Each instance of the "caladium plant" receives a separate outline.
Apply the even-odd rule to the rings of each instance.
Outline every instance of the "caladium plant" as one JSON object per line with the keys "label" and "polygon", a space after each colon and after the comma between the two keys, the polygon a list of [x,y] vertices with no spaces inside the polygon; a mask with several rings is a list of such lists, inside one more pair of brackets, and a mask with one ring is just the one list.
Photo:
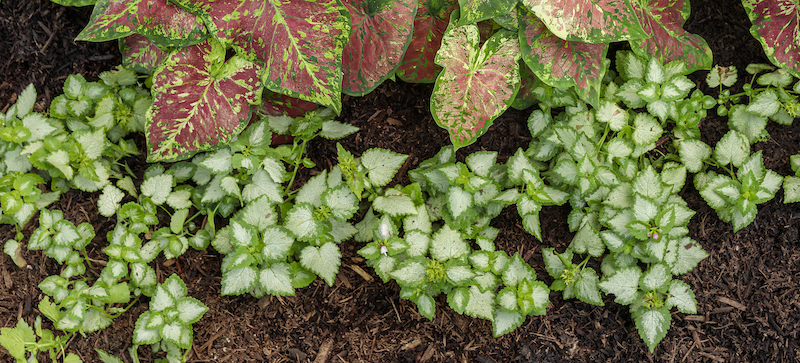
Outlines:
{"label": "caladium plant", "polygon": [[751,34],[760,42],[769,60],[778,67],[786,70],[796,77],[800,77],[800,41],[798,41],[798,16],[800,9],[795,1],[784,0],[741,0],[752,25],[750,29]]}
{"label": "caladium plant", "polygon": [[479,47],[479,28],[474,24],[458,26],[454,23],[459,13],[454,11],[449,28],[443,38],[441,47],[436,56],[435,62],[444,68],[437,78],[431,101],[431,109],[437,124],[449,130],[451,141],[456,149],[470,144],[487,131],[492,122],[509,107],[519,88],[519,63],[520,53],[519,44],[512,32],[501,30]]}

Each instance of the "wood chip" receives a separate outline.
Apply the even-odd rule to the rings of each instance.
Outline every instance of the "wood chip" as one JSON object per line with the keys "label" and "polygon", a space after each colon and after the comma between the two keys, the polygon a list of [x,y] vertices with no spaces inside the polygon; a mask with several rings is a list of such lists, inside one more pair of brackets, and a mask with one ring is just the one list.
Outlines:
{"label": "wood chip", "polygon": [[292,359],[299,362],[303,362],[306,361],[307,355],[307,354],[298,349],[294,348],[290,348],[288,349],[287,350],[287,355]]}
{"label": "wood chip", "polygon": [[746,306],[740,303],[729,298],[721,296],[717,298],[717,300],[723,303],[733,307],[742,311],[746,311]]}
{"label": "wood chip", "polygon": [[429,344],[426,350],[420,360],[418,361],[423,363],[429,360],[433,355],[435,351],[434,344]]}
{"label": "wood chip", "polygon": [[314,363],[326,363],[327,361],[333,345],[333,339],[327,339],[321,346],[314,361]]}
{"label": "wood chip", "polygon": [[389,116],[386,120],[387,123],[394,126],[403,126],[402,120],[401,122],[400,120],[390,117]]}
{"label": "wood chip", "polygon": [[360,275],[363,279],[369,282],[373,280],[372,276],[367,273],[357,265],[351,265],[347,266],[349,267],[355,272]]}
{"label": "wood chip", "polygon": [[413,349],[420,345],[421,343],[421,339],[420,341],[419,337],[415,337],[412,341],[407,343],[403,345],[400,349],[402,351]]}
{"label": "wood chip", "polygon": [[699,315],[686,315],[684,319],[688,321],[704,322],[706,321],[705,316]]}

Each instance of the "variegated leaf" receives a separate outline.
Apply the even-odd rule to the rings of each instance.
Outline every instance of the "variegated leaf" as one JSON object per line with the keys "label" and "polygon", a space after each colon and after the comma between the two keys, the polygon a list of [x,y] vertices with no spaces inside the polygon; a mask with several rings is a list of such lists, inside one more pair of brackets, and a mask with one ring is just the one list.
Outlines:
{"label": "variegated leaf", "polygon": [[599,104],[601,83],[606,69],[603,64],[608,48],[608,44],[594,44],[563,40],[551,32],[545,25],[531,13],[526,11],[521,17],[520,28],[520,34],[522,58],[538,78],[545,83],[554,87],[569,87],[574,86],[581,97],[597,108]]}
{"label": "variegated leaf", "polygon": [[[435,62],[445,68],[437,78],[431,100],[431,110],[438,125],[448,130],[452,142],[456,149],[470,144],[487,131],[492,122],[509,107],[518,91],[520,80],[518,60],[520,56],[519,44],[515,33],[501,29],[479,48],[479,34],[478,27],[474,25],[456,26],[452,23],[442,40],[442,46],[436,56]],[[457,17],[457,11],[452,15]]]}
{"label": "variegated leaf", "polygon": [[122,54],[122,63],[124,67],[132,69],[140,73],[151,74],[161,63],[168,54],[159,48],[149,39],[139,34],[133,34],[120,40],[120,50]]}
{"label": "variegated leaf", "polygon": [[787,70],[796,77],[800,77],[800,18],[800,7],[796,1],[792,0],[743,0],[742,3],[752,24],[750,32],[762,45],[767,56],[773,64]]}
{"label": "variegated leaf", "polygon": [[507,14],[513,10],[517,3],[517,0],[459,0],[459,5],[461,14],[458,25],[462,25],[473,24]]}
{"label": "variegated leaf", "polygon": [[313,110],[318,108],[318,104],[292,97],[286,95],[265,90],[262,104],[258,107],[259,113],[264,113],[271,116],[281,116],[286,115],[292,118],[301,117],[307,111]]}
{"label": "variegated leaf", "polygon": [[232,46],[241,56],[264,63],[265,69],[262,80],[265,87],[273,91],[327,106],[338,113],[341,109],[341,54],[350,32],[350,23],[346,8],[335,0],[295,0],[291,1],[239,0],[220,1],[208,0],[177,0],[180,4],[203,17],[211,34],[226,46]]}
{"label": "variegated leaf", "polygon": [[388,78],[392,76],[400,63],[411,39],[412,30],[414,19],[417,9],[417,0],[382,1],[376,0],[342,0],[343,4],[350,11],[352,22],[352,28],[349,41],[343,50],[342,59],[342,92],[356,96],[362,96],[371,91]]}
{"label": "variegated leaf", "polygon": [[136,33],[146,36],[162,46],[186,46],[202,42],[207,36],[206,29],[201,19],[167,0],[99,0],[93,10],[92,18],[89,23],[75,39],[79,40],[99,42],[121,38]]}
{"label": "variegated leaf", "polygon": [[260,102],[262,88],[258,83],[258,65],[235,55],[225,63],[225,48],[212,38],[206,42],[177,50],[170,55],[154,74],[152,92],[154,96],[153,104],[146,116],[147,141],[149,150],[148,161],[174,160],[187,157],[196,152],[210,149],[220,142],[226,142],[243,130],[250,116],[250,105]]}
{"label": "variegated leaf", "polygon": [[629,41],[634,52],[640,56],[649,57],[656,57],[663,64],[678,60],[684,62],[689,73],[701,69],[709,69],[712,65],[712,53],[705,40],[698,35],[692,34],[683,29],[683,25],[690,15],[690,4],[688,0],[648,0],[634,3],[637,14],[646,33],[650,35],[648,38],[632,40]]}
{"label": "variegated leaf", "polygon": [[406,82],[427,83],[433,83],[441,70],[439,66],[434,63],[435,56],[440,47],[443,36],[447,28],[451,14],[457,7],[457,3],[453,0],[438,1],[434,0],[420,0],[413,27],[412,39],[396,72],[399,77]]}
{"label": "variegated leaf", "polygon": [[523,5],[545,23],[552,33],[564,40],[598,43],[606,43],[625,40],[645,38],[647,34],[643,31],[630,0],[520,0]]}

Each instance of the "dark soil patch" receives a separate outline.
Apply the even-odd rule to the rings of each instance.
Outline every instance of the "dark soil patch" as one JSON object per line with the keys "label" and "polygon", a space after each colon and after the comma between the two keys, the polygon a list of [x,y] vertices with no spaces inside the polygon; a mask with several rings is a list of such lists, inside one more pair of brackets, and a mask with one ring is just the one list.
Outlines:
{"label": "dark soil patch", "polygon": [[[799,361],[800,283],[800,210],[796,204],[783,205],[781,191],[774,200],[761,206],[755,223],[735,234],[730,224],[722,223],[689,184],[681,194],[697,212],[690,225],[690,235],[712,255],[682,279],[693,287],[698,301],[698,316],[673,312],[672,328],[653,354],[648,353],[626,308],[606,298],[606,307],[596,307],[552,294],[547,316],[529,318],[520,329],[500,338],[492,338],[490,322],[457,315],[440,298],[435,320],[429,321],[418,314],[413,303],[398,298],[399,286],[363,278],[358,272],[374,273],[356,253],[359,244],[343,243],[343,263],[333,288],[318,280],[292,297],[220,297],[220,257],[216,253],[191,251],[174,261],[156,260],[160,280],[176,272],[188,285],[189,293],[211,308],[196,325],[190,362],[533,362],[790,362]],[[69,73],[81,73],[91,81],[120,62],[115,42],[97,44],[72,41],[89,19],[90,9],[64,8],[43,0],[0,2],[0,48],[5,56],[0,61],[0,111],[14,101],[19,91],[32,81],[40,93],[38,108],[42,110],[57,93]],[[381,147],[410,155],[405,171],[415,166],[449,143],[446,133],[434,123],[427,108],[432,86],[388,82],[364,98],[345,98],[341,119],[363,130],[341,142],[356,155],[371,147]],[[686,29],[703,36],[713,49],[716,63],[744,68],[748,63],[767,61],[759,44],[748,33],[749,24],[739,0],[695,1]],[[6,255],[0,253],[0,325],[12,327],[20,317],[31,323],[39,313],[35,307],[42,296],[36,285],[47,275],[58,273],[58,265],[37,251],[24,253],[30,268],[18,269]],[[492,223],[502,231],[496,242],[510,254],[519,252],[548,283],[541,257],[541,248],[552,246],[562,251],[571,239],[566,223],[569,207],[546,208],[541,215],[544,244],[525,232],[515,211],[508,209]],[[101,348],[127,361],[134,321],[146,306],[141,304],[114,321],[110,328],[74,339],[68,348],[88,362],[98,360],[92,348]],[[461,157],[474,150],[497,150],[503,161],[530,141],[525,124],[527,112],[511,111],[502,116],[477,143],[457,153]],[[766,166],[785,176],[790,173],[789,157],[800,152],[800,126],[769,125],[770,140],[754,146],[763,152]],[[89,249],[90,255],[100,256],[104,236],[115,221],[97,215],[96,196],[72,192],[55,205],[74,223],[91,222],[99,233]],[[334,164],[335,142],[320,141],[310,146],[308,155],[322,168]],[[727,130],[726,120],[711,116],[701,124],[704,141],[714,144]],[[8,226],[0,226],[0,241],[13,236]],[[155,357],[143,346],[139,355],[145,363]],[[5,352],[0,352],[0,360],[9,360]],[[26,226],[26,236],[36,227]]]}

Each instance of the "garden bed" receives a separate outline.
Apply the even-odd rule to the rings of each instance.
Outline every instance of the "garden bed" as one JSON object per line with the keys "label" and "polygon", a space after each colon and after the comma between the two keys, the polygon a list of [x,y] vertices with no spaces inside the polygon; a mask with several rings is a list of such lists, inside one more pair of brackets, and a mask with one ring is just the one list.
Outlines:
{"label": "garden bed", "polygon": [[[204,317],[194,325],[194,345],[188,362],[502,362],[595,362],[599,361],[728,362],[790,362],[800,360],[800,237],[800,207],[783,203],[783,191],[773,200],[760,206],[756,222],[734,234],[731,224],[721,222],[688,181],[680,194],[696,212],[689,225],[690,234],[710,255],[682,279],[694,289],[698,305],[698,315],[673,312],[671,329],[652,355],[641,340],[627,308],[606,295],[603,308],[551,294],[546,316],[529,317],[518,330],[494,339],[490,322],[456,314],[439,297],[434,321],[422,317],[413,303],[400,298],[397,283],[384,284],[356,252],[362,245],[351,241],[342,245],[342,265],[332,288],[319,279],[292,297],[220,296],[220,256],[210,249],[201,253],[192,249],[175,260],[155,259],[159,282],[175,272],[186,282],[189,294],[210,307]],[[43,110],[58,93],[68,74],[80,73],[91,81],[120,62],[116,42],[94,44],[72,41],[88,20],[90,9],[64,8],[44,0],[18,1],[0,1],[0,47],[6,55],[0,61],[0,111],[4,111],[29,82],[35,85],[40,96],[34,109]],[[410,156],[400,175],[432,156],[449,141],[446,131],[438,127],[429,113],[430,85],[387,82],[363,98],[345,96],[340,121],[359,127],[361,131],[339,142],[357,156],[370,147],[381,147]],[[742,71],[748,63],[768,63],[758,42],[750,36],[747,18],[739,0],[694,2],[686,29],[705,38],[713,51],[715,64],[736,66]],[[0,325],[12,327],[20,317],[31,323],[39,313],[36,307],[42,295],[37,286],[48,275],[57,273],[59,266],[39,251],[25,251],[28,268],[18,269],[7,255],[0,253]],[[500,229],[496,248],[519,254],[536,269],[539,278],[549,284],[552,280],[545,272],[541,254],[543,246],[563,250],[572,238],[566,222],[570,206],[546,207],[540,214],[543,244],[524,230],[514,208],[507,208],[491,225]],[[96,347],[129,361],[127,351],[137,316],[147,309],[142,303],[115,320],[109,328],[72,340],[67,351],[78,354],[85,362],[97,361]],[[509,110],[476,143],[458,151],[459,160],[472,151],[498,150],[500,162],[508,159],[518,147],[526,147],[530,139],[525,122],[529,112]],[[106,233],[113,228],[115,221],[97,213],[97,195],[71,191],[53,206],[74,223],[91,222],[98,236],[87,249],[90,257],[100,258]],[[800,153],[800,122],[787,126],[769,123],[770,139],[753,145],[753,151],[762,150],[765,166],[783,175],[792,174],[788,157]],[[308,154],[320,170],[336,164],[336,141],[317,140],[309,145]],[[727,119],[710,115],[700,126],[704,142],[712,146],[728,131]],[[13,237],[13,225],[0,225],[0,242]],[[137,172],[145,169],[144,157],[131,162]],[[154,359],[145,348],[139,350],[143,363]],[[23,230],[27,237],[36,227],[36,218]],[[699,83],[706,76],[700,71],[691,78]],[[300,174],[301,182],[314,174],[314,170]],[[0,360],[11,359],[0,348]],[[741,89],[742,79],[732,90]]]}

